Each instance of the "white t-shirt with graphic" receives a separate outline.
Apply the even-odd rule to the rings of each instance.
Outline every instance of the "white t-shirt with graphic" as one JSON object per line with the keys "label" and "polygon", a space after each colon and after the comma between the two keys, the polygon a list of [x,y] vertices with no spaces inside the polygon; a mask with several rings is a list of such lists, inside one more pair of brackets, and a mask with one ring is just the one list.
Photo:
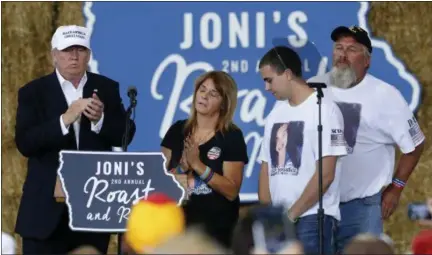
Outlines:
{"label": "white t-shirt with graphic", "polygon": [[425,138],[411,110],[402,95],[396,88],[369,74],[366,75],[362,82],[350,89],[341,89],[330,85],[328,73],[323,75],[311,78],[307,82],[323,82],[327,84],[328,88],[324,90],[324,97],[331,97],[337,103],[344,117],[344,131],[349,151],[349,155],[341,160],[341,201],[345,202],[353,199],[366,197],[376,194],[386,185],[391,183],[395,165],[395,144],[397,144],[403,153],[412,152]]}
{"label": "white t-shirt with graphic", "polygon": [[[298,200],[313,175],[317,171],[316,166],[318,159],[318,108],[316,91],[301,104],[297,106],[292,106],[287,102],[278,102],[267,118],[265,128],[263,142],[260,155],[260,160],[268,163],[269,185],[272,203],[276,205],[283,205],[289,208]],[[343,123],[342,114],[333,101],[322,98],[321,121],[323,127],[322,136],[322,156],[338,156],[348,154],[343,134]],[[323,196],[323,205],[325,214],[340,219],[339,204],[339,172],[335,173],[335,179]],[[308,215],[317,214],[318,202],[306,212],[301,217]]]}

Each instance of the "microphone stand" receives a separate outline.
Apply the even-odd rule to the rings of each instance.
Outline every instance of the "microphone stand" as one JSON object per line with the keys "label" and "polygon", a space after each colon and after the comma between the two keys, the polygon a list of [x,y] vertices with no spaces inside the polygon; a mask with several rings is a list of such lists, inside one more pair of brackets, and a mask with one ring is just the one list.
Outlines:
{"label": "microphone stand", "polygon": [[323,175],[322,170],[323,165],[322,158],[322,129],[323,131],[321,120],[321,104],[322,106],[321,100],[324,95],[322,89],[328,87],[323,83],[310,83],[308,84],[311,88],[315,88],[317,92],[318,116],[318,128],[317,126],[318,134],[318,156],[319,160],[318,167],[319,181],[318,179],[319,193],[319,200],[318,217],[319,227],[318,231],[319,239],[319,255],[323,255],[324,246],[323,241],[324,219],[323,196]]}
{"label": "microphone stand", "polygon": [[[324,216],[323,201],[323,197],[322,162],[322,135],[321,112],[321,99],[324,95],[323,96],[322,88],[327,88],[326,84],[322,83],[308,83],[309,87],[316,89],[317,93],[319,118],[318,122],[318,152],[319,162],[318,166],[319,178],[318,182],[319,188],[319,202],[318,217],[319,227],[318,231],[319,239],[319,254],[323,255],[324,246],[323,245]],[[288,69],[275,47],[274,49],[278,58],[283,65],[285,70]],[[320,56],[316,49],[312,43],[310,46],[313,51],[311,52],[314,53],[315,51],[316,56]],[[286,45],[286,42],[285,42],[280,45]],[[281,39],[281,41],[286,41],[286,39]],[[274,41],[274,46],[276,46]],[[291,46],[286,46],[289,48]]]}
{"label": "microphone stand", "polygon": [[133,96],[130,100],[130,105],[126,111],[125,134],[124,132],[122,142],[122,147],[123,151],[127,151],[128,144],[129,142],[130,124],[130,117],[133,113],[133,119],[135,119],[135,107],[137,103],[137,101]]}
{"label": "microphone stand", "polygon": [[[130,99],[130,104],[126,111],[125,130],[122,140],[122,148],[123,152],[126,152],[128,147],[129,140],[130,126],[130,117],[133,113],[133,121],[135,118],[135,106],[137,105],[137,101],[135,97],[133,95]],[[117,254],[120,255],[124,254],[122,251],[122,235],[123,235],[120,231],[117,236],[118,240]]]}

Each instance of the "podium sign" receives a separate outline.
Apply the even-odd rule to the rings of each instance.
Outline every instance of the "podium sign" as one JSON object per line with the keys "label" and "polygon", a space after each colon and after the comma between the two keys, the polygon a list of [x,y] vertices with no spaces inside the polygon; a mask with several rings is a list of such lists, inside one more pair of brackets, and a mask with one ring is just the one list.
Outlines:
{"label": "podium sign", "polygon": [[60,151],[60,166],[58,170],[58,175],[61,181],[66,198],[66,203],[69,208],[70,228],[76,231],[103,232],[124,232],[131,206],[140,199],[145,198],[153,192],[163,192],[175,200],[181,205],[185,196],[185,191],[172,175],[165,170],[165,158],[162,153],[106,152],[65,151]]}

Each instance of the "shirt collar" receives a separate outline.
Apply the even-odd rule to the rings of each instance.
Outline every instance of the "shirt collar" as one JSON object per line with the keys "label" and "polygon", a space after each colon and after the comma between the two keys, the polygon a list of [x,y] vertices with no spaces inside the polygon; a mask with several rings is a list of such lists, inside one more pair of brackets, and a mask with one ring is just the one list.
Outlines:
{"label": "shirt collar", "polygon": [[[65,85],[66,80],[64,78],[60,73],[56,67],[55,72],[56,70],[56,75],[61,86],[64,87]],[[78,87],[80,87],[84,86],[84,85],[87,81],[87,72],[85,72],[79,83]]]}

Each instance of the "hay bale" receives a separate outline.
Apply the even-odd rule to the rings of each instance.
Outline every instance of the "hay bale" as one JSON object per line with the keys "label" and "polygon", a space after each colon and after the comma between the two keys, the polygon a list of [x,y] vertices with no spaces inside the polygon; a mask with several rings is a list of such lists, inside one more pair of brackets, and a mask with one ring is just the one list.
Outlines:
{"label": "hay bale", "polygon": [[59,11],[58,15],[57,26],[74,24],[83,26],[84,24],[83,8],[84,2],[56,2],[59,6]]}
{"label": "hay bale", "polygon": [[[13,233],[22,186],[26,173],[26,160],[17,152],[14,141],[14,133],[15,117],[17,102],[16,98],[18,89],[30,80],[52,71],[51,58],[49,53],[51,36],[55,28],[60,25],[71,24],[84,24],[82,12],[82,2],[2,2],[2,98],[3,102],[2,107],[2,189],[2,207],[11,209],[2,211],[2,222],[6,232]],[[410,71],[415,74],[425,89],[425,96],[418,115],[420,124],[426,136],[430,137],[431,130],[427,129],[432,121],[432,78],[429,73],[431,64],[432,52],[429,46],[432,42],[432,36],[428,32],[432,19],[429,15],[432,11],[432,4],[426,2],[422,3],[398,2],[372,2],[369,17],[369,23],[373,35],[385,39],[392,45],[396,55],[404,61]],[[429,167],[432,163],[430,138],[428,138],[424,154],[416,170],[413,174],[404,192],[398,209],[394,215],[385,225],[386,232],[394,239],[398,252],[406,251],[413,235],[419,230],[415,224],[407,220],[406,213],[407,204],[412,201],[422,200],[427,196],[432,197],[432,190],[425,187],[430,187],[432,171]],[[117,238],[113,235],[109,249],[110,254],[116,253]],[[18,245],[17,254],[21,253],[21,241],[16,234]]]}
{"label": "hay bale", "polygon": [[[17,152],[14,141],[15,116],[17,104],[17,92],[19,88],[29,81],[38,76],[45,74],[51,67],[49,49],[50,35],[46,32],[51,30],[51,9],[52,3],[48,2],[2,2],[2,82],[2,118],[2,189],[2,217],[3,231],[10,233],[14,233],[14,229],[19,201],[22,193],[22,187],[26,173],[26,160]],[[21,241],[17,234],[14,235],[17,241],[17,254],[21,253]]]}
{"label": "hay bale", "polygon": [[7,195],[17,195],[21,193],[21,189],[25,175],[25,161],[16,150],[14,139],[15,113],[17,104],[17,92],[19,88],[29,81],[47,72],[49,66],[48,62],[50,58],[47,42],[51,41],[46,31],[51,29],[51,3],[34,2],[30,3],[10,2],[2,2],[2,64],[2,83],[3,105],[8,107],[2,107],[2,155],[8,155],[2,159],[2,194]]}
{"label": "hay bale", "polygon": [[430,128],[432,121],[432,78],[430,74],[432,51],[429,46],[432,44],[432,37],[429,32],[432,21],[431,13],[432,11],[432,4],[425,2],[421,3],[407,2],[372,2],[369,17],[369,22],[373,35],[383,39],[390,43],[395,53],[418,79],[424,90],[424,95],[422,104],[418,113],[418,118],[420,125],[426,136],[426,144],[424,153],[416,169],[412,175],[403,193],[398,209],[395,213],[385,224],[385,232],[394,239],[397,252],[403,252],[408,250],[412,238],[419,229],[415,223],[409,221],[407,217],[407,204],[414,201],[423,201],[427,197],[432,197],[431,181],[432,171],[431,167],[432,161],[432,147],[430,146],[432,130]]}

